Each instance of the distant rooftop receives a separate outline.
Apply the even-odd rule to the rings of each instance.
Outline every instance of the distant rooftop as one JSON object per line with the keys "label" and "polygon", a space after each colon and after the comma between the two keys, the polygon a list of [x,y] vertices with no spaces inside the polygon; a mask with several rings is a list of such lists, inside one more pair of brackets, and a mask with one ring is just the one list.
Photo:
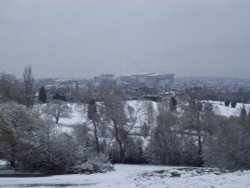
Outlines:
{"label": "distant rooftop", "polygon": [[150,73],[134,73],[121,75],[122,77],[125,76],[123,77],[134,76],[154,76],[169,75],[173,75],[173,76],[176,74],[169,73],[165,73],[161,72],[157,73],[152,72]]}

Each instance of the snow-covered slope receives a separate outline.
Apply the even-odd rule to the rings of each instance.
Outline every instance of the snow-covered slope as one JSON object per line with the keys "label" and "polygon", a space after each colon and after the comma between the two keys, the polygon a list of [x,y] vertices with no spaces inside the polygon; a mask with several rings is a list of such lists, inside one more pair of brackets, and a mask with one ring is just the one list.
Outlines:
{"label": "snow-covered slope", "polygon": [[[68,118],[60,118],[59,123],[58,125],[54,125],[58,128],[56,129],[63,132],[71,132],[73,126],[77,124],[81,124],[87,121],[87,105],[84,106],[84,105],[81,106],[77,104],[73,103],[69,103],[68,105],[70,105],[72,109],[72,112]],[[136,123],[135,127],[141,127],[144,123],[148,121],[147,118],[147,113],[148,115],[147,109],[148,105],[151,105],[153,109],[154,118],[157,116],[158,112],[158,105],[156,102],[148,101],[132,100],[127,102],[127,105],[131,106],[134,110],[134,114],[136,117]]]}
{"label": "snow-covered slope", "polygon": [[[87,121],[87,105],[81,105],[74,103],[70,103],[67,105],[70,105],[72,109],[72,112],[68,118],[60,118],[59,123],[58,125],[55,125],[58,131],[66,132],[70,133],[72,130],[72,126],[73,126],[77,124],[82,124]],[[153,113],[151,110],[152,116],[153,114],[154,123],[152,124],[156,124],[156,116],[159,114],[158,109],[158,103],[150,101],[132,100],[127,102],[127,105],[131,106],[134,110],[135,115],[137,120],[136,125],[138,131],[138,127],[140,128],[143,124],[148,122],[148,113],[149,115],[148,109],[150,105],[153,109]],[[241,109],[244,105],[248,113],[249,110],[250,112],[250,104],[247,104],[237,103],[236,108],[229,107],[225,106],[223,102],[215,101],[201,101],[204,102],[208,102],[212,104],[215,112],[216,114],[228,117],[233,116],[239,116]]]}
{"label": "snow-covered slope", "polygon": [[19,187],[38,187],[40,188],[65,187],[73,188],[71,187],[105,188],[153,188],[151,187],[160,188],[230,188],[250,188],[250,171],[230,173],[218,173],[218,170],[208,169],[204,169],[176,167],[161,166],[139,165],[115,165],[115,171],[104,174],[80,175],[64,175],[47,177],[31,178],[0,178],[0,187],[10,187],[14,188]]}
{"label": "snow-covered slope", "polygon": [[228,107],[224,105],[224,102],[216,101],[207,101],[212,104],[215,112],[216,114],[228,117],[233,116],[239,116],[240,114],[240,112],[243,107],[244,106],[248,113],[250,109],[250,104],[237,103],[236,108],[232,108],[231,106]]}

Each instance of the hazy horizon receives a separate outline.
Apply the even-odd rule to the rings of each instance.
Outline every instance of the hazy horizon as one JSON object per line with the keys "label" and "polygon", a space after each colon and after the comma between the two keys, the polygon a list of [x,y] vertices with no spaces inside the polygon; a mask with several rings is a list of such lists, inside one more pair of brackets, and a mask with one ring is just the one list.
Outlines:
{"label": "hazy horizon", "polygon": [[25,66],[32,65],[35,78],[90,78],[102,74],[112,74],[118,75],[146,72],[160,72],[173,73],[178,77],[194,76],[250,78],[250,2],[245,0],[216,1],[180,0],[156,0],[139,1],[125,0],[118,1],[112,0],[106,1],[76,0],[72,1],[66,0],[39,0],[35,2],[31,0],[0,0],[0,71],[4,71],[21,77]]}

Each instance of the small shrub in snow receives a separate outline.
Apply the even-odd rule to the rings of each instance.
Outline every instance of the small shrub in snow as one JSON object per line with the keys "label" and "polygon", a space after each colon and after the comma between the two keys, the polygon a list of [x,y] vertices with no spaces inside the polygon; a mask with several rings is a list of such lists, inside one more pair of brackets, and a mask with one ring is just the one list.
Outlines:
{"label": "small shrub in snow", "polygon": [[181,177],[181,174],[175,171],[170,173],[171,174],[170,177]]}
{"label": "small shrub in snow", "polygon": [[96,157],[90,159],[85,163],[84,164],[73,167],[73,170],[72,168],[71,173],[86,174],[101,173],[105,173],[114,170],[114,169],[113,165],[112,165],[107,157],[103,155]]}
{"label": "small shrub in snow", "polygon": [[159,170],[154,172],[161,174],[162,174],[166,171],[164,170]]}

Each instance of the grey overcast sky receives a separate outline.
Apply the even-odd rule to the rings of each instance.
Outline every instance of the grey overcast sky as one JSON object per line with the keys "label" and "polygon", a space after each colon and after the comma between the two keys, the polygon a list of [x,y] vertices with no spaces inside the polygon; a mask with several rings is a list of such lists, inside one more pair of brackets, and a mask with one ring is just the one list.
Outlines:
{"label": "grey overcast sky", "polygon": [[250,78],[250,0],[244,0],[136,0],[30,0],[0,0],[0,71],[15,74],[21,78],[25,65],[32,65],[35,78],[54,77],[85,77],[89,78],[102,73],[112,73],[116,75],[146,72],[161,72],[174,73],[178,76],[220,76]]}

